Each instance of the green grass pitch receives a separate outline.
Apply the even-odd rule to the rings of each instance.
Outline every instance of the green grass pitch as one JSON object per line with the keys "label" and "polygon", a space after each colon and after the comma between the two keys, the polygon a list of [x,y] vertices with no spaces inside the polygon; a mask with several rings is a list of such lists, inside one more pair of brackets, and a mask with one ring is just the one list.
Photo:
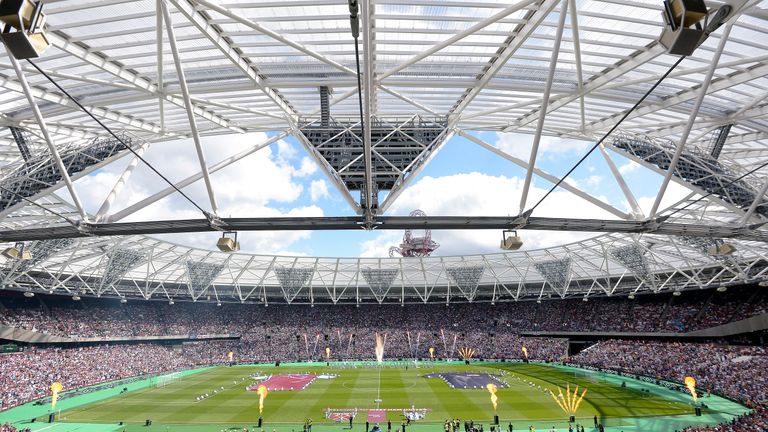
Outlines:
{"label": "green grass pitch", "polygon": [[[553,389],[558,385],[565,389],[567,382],[589,390],[577,414],[583,424],[591,424],[593,415],[605,418],[668,416],[690,414],[692,408],[681,399],[675,400],[665,395],[641,392],[632,380],[626,388],[600,379],[598,375],[574,372],[545,365],[525,364],[446,365],[439,362],[436,366],[383,368],[360,367],[354,368],[307,366],[288,367],[257,366],[220,367],[190,376],[166,386],[129,393],[65,412],[60,417],[65,422],[115,423],[122,421],[135,424],[151,418],[155,424],[227,425],[232,424],[254,425],[258,418],[258,395],[245,387],[254,382],[248,378],[253,373],[274,374],[310,372],[337,374],[336,378],[327,380],[317,379],[303,391],[271,391],[266,399],[263,416],[266,430],[290,424],[298,431],[306,418],[311,418],[316,426],[335,423],[324,416],[325,408],[374,408],[381,373],[381,408],[427,408],[431,410],[421,424],[438,423],[447,418],[473,419],[488,426],[494,414],[489,393],[483,389],[452,389],[442,379],[426,379],[423,375],[436,372],[473,372],[497,374],[503,371]],[[505,375],[502,379],[509,383],[511,387],[498,389],[498,414],[503,422],[512,421],[521,431],[524,424],[535,421],[556,421],[563,425],[567,417],[548,394]],[[195,401],[196,396],[222,387],[226,389],[202,401]],[[388,418],[397,426],[403,418],[402,412],[388,411]],[[354,420],[356,424],[364,423],[368,415],[364,413]]]}

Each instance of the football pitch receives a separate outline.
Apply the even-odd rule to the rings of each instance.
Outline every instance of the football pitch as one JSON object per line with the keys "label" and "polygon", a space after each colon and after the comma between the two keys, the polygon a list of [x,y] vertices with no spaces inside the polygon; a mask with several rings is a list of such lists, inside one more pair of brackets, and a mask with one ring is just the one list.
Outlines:
{"label": "football pitch", "polygon": [[[672,431],[690,424],[710,424],[727,420],[745,411],[731,401],[717,408],[705,409],[705,417],[694,417],[689,395],[642,382],[601,373],[541,364],[503,363],[460,365],[421,363],[417,369],[412,362],[392,367],[350,366],[272,366],[258,365],[212,368],[164,385],[126,393],[62,412],[60,416],[61,426],[79,424],[115,425],[124,422],[116,431],[219,431],[233,428],[255,430],[259,415],[259,395],[248,387],[262,383],[271,388],[264,402],[262,430],[279,432],[300,431],[306,419],[312,419],[313,431],[345,430],[349,425],[348,416],[353,414],[353,431],[365,432],[365,422],[378,423],[385,432],[390,421],[394,432],[408,416],[419,416],[406,429],[410,432],[442,430],[444,419],[458,419],[462,422],[472,420],[489,431],[495,414],[506,431],[510,422],[516,430],[527,430],[531,424],[538,430],[568,430],[568,416],[545,389],[551,389],[558,395],[558,385],[564,393],[568,387],[588,390],[576,413],[578,423],[593,431],[593,415],[610,430]],[[497,384],[498,407],[494,412],[489,391],[484,386],[488,382]],[[154,423],[150,428],[143,425],[148,418]]]}

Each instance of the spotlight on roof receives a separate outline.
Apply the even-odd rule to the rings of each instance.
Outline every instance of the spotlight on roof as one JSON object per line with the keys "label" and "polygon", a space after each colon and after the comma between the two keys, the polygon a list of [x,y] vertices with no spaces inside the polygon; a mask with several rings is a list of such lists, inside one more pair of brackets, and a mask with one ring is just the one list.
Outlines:
{"label": "spotlight on roof", "polygon": [[222,304],[221,302],[217,302],[217,306],[219,307],[223,305]]}
{"label": "spotlight on roof", "polygon": [[43,30],[45,22],[45,16],[42,12],[43,5],[41,1],[35,2],[28,0],[1,0],[0,5],[0,22],[4,25],[0,35],[8,50],[16,59],[27,59],[39,57],[50,45]]}
{"label": "spotlight on roof", "polygon": [[681,292],[679,291],[673,291],[672,295],[675,296],[680,296],[681,294]]}
{"label": "spotlight on roof", "polygon": [[727,291],[727,287],[725,286],[720,286],[716,288],[716,291],[719,292],[723,292]]}
{"label": "spotlight on roof", "polygon": [[709,248],[707,251],[710,256],[725,256],[733,254],[737,250],[735,246],[729,243],[726,243],[722,241],[716,241],[715,245]]}
{"label": "spotlight on roof", "polygon": [[685,56],[691,55],[709,36],[727,20],[733,11],[733,7],[728,4],[723,5],[713,13],[708,10],[704,0],[664,0],[662,14],[664,22],[664,27],[660,41],[670,54]]}
{"label": "spotlight on roof", "polygon": [[18,260],[30,260],[32,257],[31,252],[25,248],[25,244],[22,242],[17,242],[14,246],[6,248],[2,253],[3,256],[9,259]]}
{"label": "spotlight on roof", "polygon": [[26,291],[23,293],[24,297],[31,298],[35,296],[36,295],[32,292],[30,291]]}
{"label": "spotlight on roof", "polygon": [[168,302],[169,305],[173,305],[176,303],[172,300],[169,300],[169,304]]}
{"label": "spotlight on roof", "polygon": [[127,303],[127,299],[123,298],[121,298],[120,301],[120,303]]}
{"label": "spotlight on roof", "polygon": [[518,235],[516,230],[504,230],[502,234],[502,240],[500,244],[500,248],[504,250],[516,250],[520,249],[523,243]]}
{"label": "spotlight on roof", "polygon": [[635,299],[635,295],[632,293],[631,293],[628,295],[628,299],[632,300]]}
{"label": "spotlight on roof", "polygon": [[77,301],[81,300],[81,297],[78,295],[73,295],[72,298],[73,301]]}
{"label": "spotlight on roof", "polygon": [[229,253],[236,252],[240,250],[240,245],[237,239],[237,232],[229,231],[222,233],[222,237],[217,240],[217,246],[220,251]]}
{"label": "spotlight on roof", "polygon": [[768,280],[765,280],[760,282],[757,284],[761,287],[768,287]]}

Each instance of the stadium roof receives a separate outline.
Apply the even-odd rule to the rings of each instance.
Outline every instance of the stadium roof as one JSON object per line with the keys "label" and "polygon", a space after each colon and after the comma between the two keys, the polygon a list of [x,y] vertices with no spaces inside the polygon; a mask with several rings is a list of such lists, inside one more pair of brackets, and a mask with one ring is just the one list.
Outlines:
{"label": "stadium roof", "polygon": [[[165,298],[266,303],[270,301],[325,302],[503,301],[555,295],[564,297],[679,290],[766,279],[766,159],[768,150],[768,10],[764,1],[730,1],[735,11],[690,57],[671,56],[658,40],[663,28],[661,1],[591,0],[365,0],[361,1],[360,59],[362,108],[359,103],[355,48],[347,1],[284,0],[271,2],[189,0],[145,1],[53,1],[45,1],[46,29],[51,46],[40,59],[18,62],[0,53],[0,126],[0,148],[2,199],[0,240],[30,239],[31,261],[7,261],[3,272],[5,288],[140,298]],[[289,135],[295,136],[360,218],[344,227],[375,226],[395,199],[453,136],[461,136],[526,170],[526,191],[533,176],[555,183],[560,177],[544,171],[532,159],[524,161],[484,141],[477,132],[498,131],[573,138],[597,141],[626,115],[621,125],[597,150],[611,167],[610,151],[629,158],[690,189],[690,195],[669,209],[660,207],[666,180],[650,214],[643,214],[619,170],[612,172],[632,211],[613,206],[565,181],[559,186],[612,215],[610,220],[528,219],[525,211],[534,203],[522,198],[519,215],[492,226],[605,232],[591,239],[548,249],[456,257],[396,258],[300,258],[218,253],[177,245],[141,234],[217,228],[217,203],[209,175]],[[68,183],[128,155],[126,146],[139,153],[156,142],[255,131],[270,131],[270,139],[234,155],[222,144],[220,161],[206,161],[200,152],[200,172],[126,208],[111,209],[119,183],[96,214],[88,214],[79,197],[67,195]],[[205,182],[209,201],[197,204],[210,217],[187,225],[169,221],[147,221],[121,226],[122,219],[197,181]],[[261,221],[271,228],[312,227],[309,218]],[[41,118],[59,154],[51,157]],[[116,134],[111,135],[78,107],[78,103]],[[737,248],[734,254],[718,254],[725,242]],[[452,222],[482,228],[483,219]],[[121,183],[130,182],[131,163]],[[706,2],[713,11],[724,2]],[[636,110],[632,106],[653,89]],[[360,133],[361,110],[367,122]],[[30,99],[39,107],[39,120]]]}

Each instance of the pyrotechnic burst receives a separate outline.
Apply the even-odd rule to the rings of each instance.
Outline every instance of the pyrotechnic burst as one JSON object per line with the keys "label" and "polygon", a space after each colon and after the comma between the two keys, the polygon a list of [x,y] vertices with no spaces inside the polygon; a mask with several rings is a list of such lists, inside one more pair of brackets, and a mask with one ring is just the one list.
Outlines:
{"label": "pyrotechnic burst", "polygon": [[331,350],[330,347],[326,347],[325,350],[326,360],[330,359],[331,354]]}
{"label": "pyrotechnic burst", "polygon": [[497,390],[497,386],[491,383],[487,383],[486,387],[488,391],[491,395],[491,401],[495,412],[497,410],[497,406],[498,398],[496,394]]}
{"label": "pyrotechnic burst", "polygon": [[435,349],[433,347],[429,347],[429,348],[428,352],[429,350],[430,358],[433,359],[434,359],[434,353]]}
{"label": "pyrotechnic burst", "polygon": [[376,333],[375,336],[376,343],[375,352],[377,362],[381,364],[383,360],[384,352],[385,338],[381,338],[383,337],[378,333]]}
{"label": "pyrotechnic burst", "polygon": [[473,358],[475,353],[475,350],[471,348],[464,347],[459,349],[459,354],[464,360],[468,360]]}
{"label": "pyrotechnic burst", "polygon": [[558,397],[550,390],[550,394],[561,409],[569,416],[575,416],[578,409],[587,391],[585,388],[579,398],[578,391],[579,389],[577,385],[572,394],[569,383],[566,390],[566,396],[563,395],[562,389],[558,386]]}
{"label": "pyrotechnic burst", "polygon": [[260,416],[263,412],[264,404],[264,400],[266,399],[268,392],[268,391],[267,387],[263,385],[259,385],[257,388],[257,393],[259,396],[259,410]]}
{"label": "pyrotechnic burst", "polygon": [[60,382],[56,381],[58,382],[53,382],[50,387],[50,389],[52,393],[51,405],[51,409],[54,409],[58,398],[59,393],[63,390],[63,386]]}
{"label": "pyrotechnic burst", "polygon": [[694,402],[695,403],[697,402],[696,381],[693,377],[688,376],[684,378],[684,382],[691,394]]}
{"label": "pyrotechnic burst", "polygon": [[528,351],[526,347],[524,346],[522,346],[522,351],[524,355],[525,359],[528,359]]}
{"label": "pyrotechnic burst", "polygon": [[234,353],[235,352],[230,351],[229,353],[228,351],[227,358],[228,356],[228,361],[231,362],[233,361]]}

